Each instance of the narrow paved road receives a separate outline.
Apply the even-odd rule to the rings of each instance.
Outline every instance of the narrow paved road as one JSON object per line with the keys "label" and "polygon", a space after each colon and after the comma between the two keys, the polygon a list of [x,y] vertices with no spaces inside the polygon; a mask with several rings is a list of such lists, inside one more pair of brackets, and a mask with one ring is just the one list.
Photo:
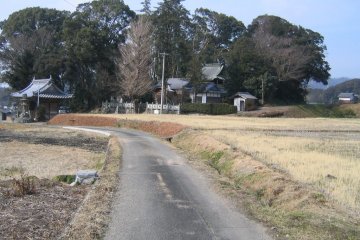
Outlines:
{"label": "narrow paved road", "polygon": [[120,129],[111,131],[112,134],[119,137],[123,150],[123,164],[120,173],[119,189],[113,206],[112,219],[105,239],[140,240],[144,239],[148,240],[201,239],[207,240],[214,239],[259,240],[270,239],[264,228],[239,213],[211,190],[205,178],[198,172],[190,167],[183,158],[176,153],[170,146],[151,136],[137,131]]}

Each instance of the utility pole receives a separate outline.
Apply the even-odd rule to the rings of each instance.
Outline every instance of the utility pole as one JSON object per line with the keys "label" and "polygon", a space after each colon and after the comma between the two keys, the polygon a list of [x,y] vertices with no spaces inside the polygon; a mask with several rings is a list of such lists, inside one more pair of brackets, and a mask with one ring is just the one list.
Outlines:
{"label": "utility pole", "polygon": [[163,56],[163,61],[162,74],[162,78],[161,93],[161,105],[160,114],[162,114],[163,107],[164,97],[164,80],[165,64],[165,56],[169,54],[163,53],[161,53],[159,54]]}
{"label": "utility pole", "polygon": [[264,75],[262,78],[262,105],[264,105]]}
{"label": "utility pole", "polygon": [[262,105],[264,105],[265,89],[265,81],[266,81],[268,77],[268,73],[267,71],[261,76],[262,78]]}

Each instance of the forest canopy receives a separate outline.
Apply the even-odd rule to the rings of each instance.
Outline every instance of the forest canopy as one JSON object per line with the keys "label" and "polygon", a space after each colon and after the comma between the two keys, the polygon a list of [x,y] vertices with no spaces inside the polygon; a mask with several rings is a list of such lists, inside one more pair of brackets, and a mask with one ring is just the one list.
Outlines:
{"label": "forest canopy", "polygon": [[51,75],[59,86],[68,88],[74,95],[73,104],[78,110],[88,110],[100,105],[105,100],[120,93],[124,89],[119,86],[119,76],[123,76],[126,67],[118,67],[119,60],[123,57],[119,48],[126,43],[130,24],[143,14],[152,26],[149,58],[152,62],[146,65],[149,69],[149,78],[155,83],[161,75],[161,53],[167,53],[165,77],[187,77],[194,85],[201,80],[201,69],[204,64],[217,62],[225,65],[225,86],[229,95],[239,91],[247,91],[259,97],[263,91],[267,102],[302,102],[306,94],[306,86],[310,79],[327,85],[330,67],[325,57],[326,49],[323,36],[319,33],[291,23],[277,16],[263,15],[255,18],[247,28],[241,20],[206,8],[200,8],[191,13],[182,4],[183,0],[164,0],[152,7],[149,0],[144,0],[142,12],[138,15],[122,1],[98,0],[78,5],[74,13],[38,7],[24,9],[13,13],[5,20],[0,23],[0,63],[2,70],[0,81],[6,82],[17,91],[25,86],[34,78],[47,78]]}

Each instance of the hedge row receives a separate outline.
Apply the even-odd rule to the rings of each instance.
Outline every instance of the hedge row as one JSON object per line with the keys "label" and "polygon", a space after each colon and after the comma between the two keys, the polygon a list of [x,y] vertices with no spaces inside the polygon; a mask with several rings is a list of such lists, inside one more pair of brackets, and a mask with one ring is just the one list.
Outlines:
{"label": "hedge row", "polygon": [[237,112],[237,110],[236,106],[231,105],[224,103],[213,103],[209,104],[193,103],[185,103],[181,105],[181,113],[185,114],[190,113],[196,113],[212,115],[219,115],[232,114]]}

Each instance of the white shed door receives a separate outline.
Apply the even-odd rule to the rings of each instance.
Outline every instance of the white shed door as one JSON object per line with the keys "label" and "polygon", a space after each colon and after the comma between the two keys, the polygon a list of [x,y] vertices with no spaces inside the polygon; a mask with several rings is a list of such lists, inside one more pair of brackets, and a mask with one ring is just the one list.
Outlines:
{"label": "white shed door", "polygon": [[202,103],[206,103],[206,94],[202,94]]}

